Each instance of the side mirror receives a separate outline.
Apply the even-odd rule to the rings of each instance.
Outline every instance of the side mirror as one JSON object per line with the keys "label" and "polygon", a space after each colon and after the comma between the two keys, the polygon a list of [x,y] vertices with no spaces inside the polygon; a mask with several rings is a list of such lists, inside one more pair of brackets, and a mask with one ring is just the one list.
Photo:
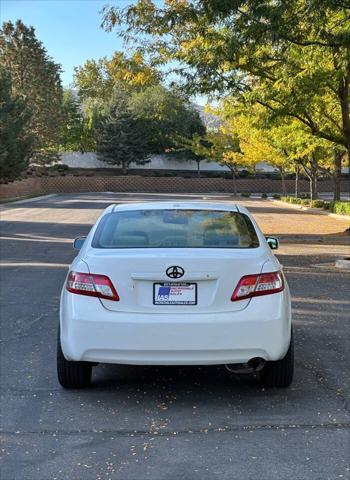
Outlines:
{"label": "side mirror", "polygon": [[86,239],[86,237],[78,237],[74,239],[73,244],[73,248],[77,250],[80,250],[82,247]]}
{"label": "side mirror", "polygon": [[277,238],[275,237],[266,237],[266,240],[268,244],[272,250],[277,250],[279,247],[279,242]]}

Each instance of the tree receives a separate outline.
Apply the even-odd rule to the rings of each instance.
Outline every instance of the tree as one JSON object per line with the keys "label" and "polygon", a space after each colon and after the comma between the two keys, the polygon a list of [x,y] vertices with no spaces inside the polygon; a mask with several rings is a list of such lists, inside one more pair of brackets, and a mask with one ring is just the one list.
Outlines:
{"label": "tree", "polygon": [[133,162],[137,164],[143,164],[147,163],[149,154],[147,137],[145,135],[145,126],[143,121],[133,115],[128,108],[127,99],[119,93],[112,100],[108,113],[102,120],[97,129],[96,151],[99,158],[104,161],[111,164],[121,166],[124,174],[127,174],[128,167]]}
{"label": "tree", "polygon": [[285,179],[286,172],[294,171],[296,175],[296,196],[299,196],[299,176],[301,169],[307,175],[310,181],[310,191],[311,199],[317,199],[317,179],[321,171],[330,174],[331,168],[333,147],[328,141],[315,137],[299,122],[295,119],[281,119],[277,122],[271,122],[267,116],[265,109],[259,105],[251,105],[247,104],[243,106],[237,100],[230,98],[225,101],[216,109],[216,113],[222,118],[222,131],[232,136],[237,136],[242,156],[241,163],[252,166],[261,161],[265,161],[279,169],[281,177],[283,195],[287,194]]}
{"label": "tree", "polygon": [[197,174],[199,178],[201,176],[200,163],[208,160],[211,143],[204,137],[203,137],[198,134],[195,134],[191,137],[180,136],[176,141],[178,148],[178,150],[184,152],[188,159],[195,161],[197,164]]}
{"label": "tree", "polygon": [[30,113],[24,101],[11,93],[11,80],[9,74],[0,67],[0,168],[0,178],[6,180],[12,180],[22,173],[25,168],[27,167],[33,139],[30,134],[26,133],[25,128],[30,117]]}
{"label": "tree", "polygon": [[347,150],[350,162],[350,9],[348,3],[334,0],[300,0],[259,2],[250,0],[232,1],[203,0],[176,2],[166,2],[164,6],[158,6],[150,0],[139,0],[136,4],[124,8],[108,7],[104,9],[103,25],[107,30],[117,26],[120,33],[129,39],[134,39],[138,45],[153,55],[154,62],[178,64],[176,71],[183,76],[188,91],[215,94],[227,93],[264,106],[271,117],[294,118],[308,129],[311,134]]}
{"label": "tree", "polygon": [[236,178],[238,174],[238,170],[242,163],[242,155],[240,150],[238,138],[233,135],[229,135],[220,129],[210,131],[204,136],[194,135],[193,138],[184,143],[183,144],[187,150],[191,151],[198,165],[198,176],[200,172],[199,167],[199,162],[203,160],[216,162],[229,168],[232,174],[234,195],[237,195],[237,189]]}
{"label": "tree", "polygon": [[62,112],[62,124],[60,130],[59,142],[61,149],[66,151],[73,150],[78,150],[82,151],[81,140],[82,128],[83,120],[82,111],[77,98],[71,90],[67,89],[63,91]]}
{"label": "tree", "polygon": [[75,69],[75,84],[79,92],[79,95],[82,100],[93,99],[101,101],[108,104],[112,97],[114,88],[120,84],[133,90],[138,90],[145,87],[159,84],[160,80],[160,73],[150,65],[145,62],[141,54],[135,52],[132,56],[128,57],[122,52],[116,51],[110,60],[104,57],[98,60],[88,60],[84,66]]}
{"label": "tree", "polygon": [[64,90],[62,108],[62,122],[59,137],[59,142],[60,150],[65,151],[79,151],[83,153],[95,149],[95,144],[94,131],[98,117],[95,109],[91,108],[85,115],[77,94],[71,90],[67,89]]}
{"label": "tree", "polygon": [[129,102],[129,109],[135,116],[143,120],[147,129],[147,136],[149,144],[149,149],[154,153],[163,153],[163,152],[176,149],[179,138],[190,139],[195,135],[205,135],[205,128],[198,112],[197,113],[187,99],[161,85],[156,85],[147,87],[140,91],[131,94]]}
{"label": "tree", "polygon": [[60,67],[48,55],[42,44],[36,37],[34,27],[28,27],[18,20],[15,25],[10,22],[5,22],[0,31],[0,64],[12,77],[12,91],[14,95],[23,98],[32,114],[24,127],[26,134],[32,136],[34,140],[31,154],[46,157],[45,153],[53,151],[57,143],[58,133],[61,117],[62,88],[60,78]]}

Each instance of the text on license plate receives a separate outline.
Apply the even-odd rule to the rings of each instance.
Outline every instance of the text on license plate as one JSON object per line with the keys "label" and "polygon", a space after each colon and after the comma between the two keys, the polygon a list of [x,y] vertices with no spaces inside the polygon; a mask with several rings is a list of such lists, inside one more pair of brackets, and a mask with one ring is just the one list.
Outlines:
{"label": "text on license plate", "polygon": [[193,283],[154,283],[154,305],[197,305],[197,284]]}

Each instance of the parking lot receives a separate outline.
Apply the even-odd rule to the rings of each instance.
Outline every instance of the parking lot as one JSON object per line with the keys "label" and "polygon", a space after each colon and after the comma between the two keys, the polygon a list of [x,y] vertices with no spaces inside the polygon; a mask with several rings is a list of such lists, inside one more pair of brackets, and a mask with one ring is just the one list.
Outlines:
{"label": "parking lot", "polygon": [[[333,268],[334,259],[350,254],[350,236],[344,233],[349,221],[281,206],[269,201],[245,199],[238,202],[249,208],[265,234],[279,235],[281,247],[277,254],[286,272],[293,298],[293,316],[296,347],[296,373],[292,387],[285,390],[262,388],[254,376],[245,378],[235,376],[222,367],[147,367],[100,365],[94,369],[92,388],[80,391],[64,391],[56,380],[56,342],[60,291],[69,265],[75,254],[71,244],[74,237],[86,234],[102,210],[111,203],[172,199],[210,199],[206,196],[95,193],[58,195],[3,207],[1,213],[1,349],[2,441],[1,480],[142,480],[148,478],[155,480],[285,480],[350,479],[349,462],[350,441],[349,432],[349,300],[350,273]],[[229,196],[215,195],[215,200],[232,201]]]}

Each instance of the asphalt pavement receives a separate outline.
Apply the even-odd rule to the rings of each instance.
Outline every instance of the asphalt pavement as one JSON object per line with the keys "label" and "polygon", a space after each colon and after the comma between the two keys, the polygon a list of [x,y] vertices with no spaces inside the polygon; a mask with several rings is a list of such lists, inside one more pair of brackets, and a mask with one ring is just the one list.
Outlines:
{"label": "asphalt pavement", "polygon": [[[239,377],[231,374],[222,367],[148,367],[100,365],[94,369],[92,387],[85,390],[63,390],[57,382],[55,354],[60,291],[69,265],[75,254],[71,244],[74,237],[86,234],[102,210],[111,203],[151,200],[200,198],[204,196],[177,196],[98,193],[62,195],[7,206],[1,207],[1,326],[0,361],[2,433],[0,480],[215,480],[329,480],[350,478],[349,463],[350,442],[349,429],[349,353],[350,273],[333,268],[334,259],[350,254],[349,235],[343,233],[349,222],[325,216],[285,208],[268,201],[245,200],[240,202],[250,208],[265,234],[278,234],[282,240],[278,255],[284,266],[293,297],[293,317],[296,346],[296,370],[293,385],[288,389],[264,389],[255,376]],[[228,196],[216,195],[217,200],[232,201]]]}

